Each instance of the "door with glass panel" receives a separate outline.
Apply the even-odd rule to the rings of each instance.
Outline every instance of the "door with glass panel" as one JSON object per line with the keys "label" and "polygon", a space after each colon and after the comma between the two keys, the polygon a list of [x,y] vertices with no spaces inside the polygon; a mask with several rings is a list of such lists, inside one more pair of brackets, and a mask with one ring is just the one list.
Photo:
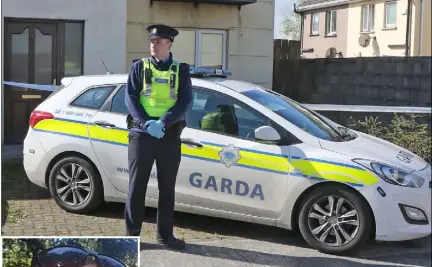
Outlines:
{"label": "door with glass panel", "polygon": [[[51,84],[55,83],[57,68],[57,25],[48,23],[34,23],[6,21],[5,25],[4,48],[4,80],[24,83]],[[42,91],[5,85],[3,94],[4,114],[4,135],[6,144],[21,143],[24,138],[28,128],[28,121],[31,111],[49,95],[50,91]]]}

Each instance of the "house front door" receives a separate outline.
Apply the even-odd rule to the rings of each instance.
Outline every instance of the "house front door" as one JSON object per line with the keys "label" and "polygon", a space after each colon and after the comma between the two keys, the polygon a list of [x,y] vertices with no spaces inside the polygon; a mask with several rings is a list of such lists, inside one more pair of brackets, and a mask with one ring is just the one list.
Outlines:
{"label": "house front door", "polygon": [[[4,80],[9,81],[25,83],[45,84],[57,84],[59,76],[58,73],[58,25],[54,23],[44,22],[31,22],[8,20],[5,19],[4,52]],[[22,144],[28,129],[29,118],[30,114],[39,103],[46,99],[50,92],[4,85],[4,98],[3,102],[4,106],[4,144]]]}

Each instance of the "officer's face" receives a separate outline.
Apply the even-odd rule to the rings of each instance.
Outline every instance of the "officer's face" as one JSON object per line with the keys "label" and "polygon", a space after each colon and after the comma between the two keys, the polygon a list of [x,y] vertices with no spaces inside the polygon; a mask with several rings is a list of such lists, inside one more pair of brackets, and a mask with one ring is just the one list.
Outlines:
{"label": "officer's face", "polygon": [[172,44],[170,40],[162,38],[152,38],[151,41],[150,48],[152,56],[156,56],[154,57],[159,58],[166,57],[169,53],[169,51],[171,47],[171,43]]}

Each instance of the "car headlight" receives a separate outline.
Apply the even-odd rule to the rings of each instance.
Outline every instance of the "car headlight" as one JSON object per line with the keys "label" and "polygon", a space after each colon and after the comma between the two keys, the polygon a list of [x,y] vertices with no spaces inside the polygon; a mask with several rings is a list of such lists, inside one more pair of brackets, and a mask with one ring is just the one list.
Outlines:
{"label": "car headlight", "polygon": [[370,170],[375,173],[385,181],[391,184],[408,187],[417,188],[422,187],[425,181],[425,180],[412,172],[407,171],[397,167],[382,163],[374,161],[362,159],[353,159],[352,161]]}

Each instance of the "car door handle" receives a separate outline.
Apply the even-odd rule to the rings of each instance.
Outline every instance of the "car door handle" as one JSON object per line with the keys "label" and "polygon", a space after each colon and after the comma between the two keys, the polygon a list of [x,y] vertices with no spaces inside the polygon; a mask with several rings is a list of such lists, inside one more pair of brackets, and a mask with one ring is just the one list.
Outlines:
{"label": "car door handle", "polygon": [[183,144],[184,144],[197,147],[203,147],[203,145],[201,143],[188,138],[182,138],[181,140]]}
{"label": "car door handle", "polygon": [[98,126],[100,126],[106,128],[113,128],[117,127],[113,124],[103,121],[95,121],[94,124]]}

